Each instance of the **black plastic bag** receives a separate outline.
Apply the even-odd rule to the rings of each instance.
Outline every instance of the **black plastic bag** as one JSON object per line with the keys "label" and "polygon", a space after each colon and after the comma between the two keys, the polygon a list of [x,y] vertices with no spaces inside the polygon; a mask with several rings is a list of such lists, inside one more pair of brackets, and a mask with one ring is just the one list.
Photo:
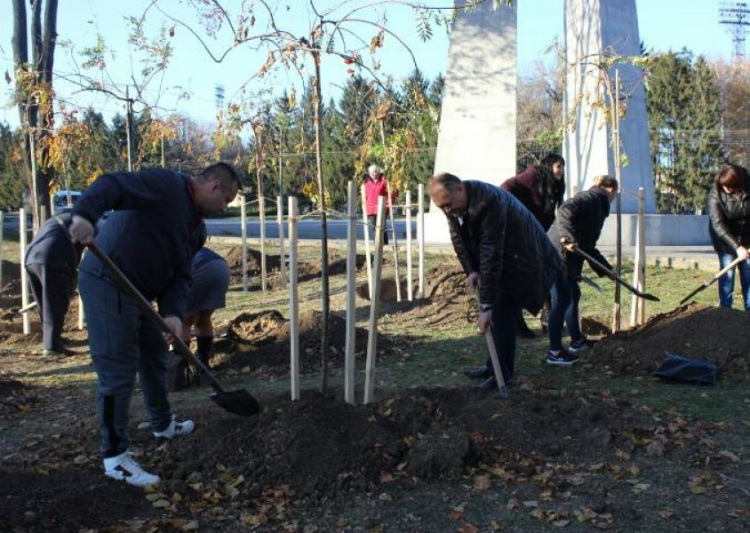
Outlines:
{"label": "black plastic bag", "polygon": [[680,355],[665,353],[665,359],[659,368],[654,372],[654,376],[677,382],[700,384],[715,384],[718,379],[719,370],[716,364],[710,361],[702,359],[690,359]]}

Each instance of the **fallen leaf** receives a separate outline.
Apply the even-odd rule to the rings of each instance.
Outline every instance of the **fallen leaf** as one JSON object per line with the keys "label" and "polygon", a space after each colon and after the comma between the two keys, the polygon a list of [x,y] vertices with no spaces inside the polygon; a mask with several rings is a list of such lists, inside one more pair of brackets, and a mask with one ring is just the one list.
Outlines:
{"label": "fallen leaf", "polygon": [[571,521],[566,519],[564,520],[557,520],[552,522],[554,526],[562,528],[568,526],[570,522]]}
{"label": "fallen leaf", "polygon": [[490,476],[486,475],[481,475],[474,478],[474,488],[481,491],[487,491],[491,486]]}
{"label": "fallen leaf", "polygon": [[657,515],[664,520],[668,520],[674,515],[674,511],[670,509],[666,509],[658,511],[657,510]]}
{"label": "fallen leaf", "polygon": [[706,494],[706,490],[704,487],[696,485],[691,487],[691,493],[692,493],[696,495],[701,495]]}
{"label": "fallen leaf", "polygon": [[453,509],[448,518],[452,521],[457,521],[462,519],[464,515],[464,510],[463,506],[460,506]]}
{"label": "fallen leaf", "polygon": [[729,459],[734,462],[740,462],[740,458],[735,454],[730,451],[726,450],[723,450],[717,453],[720,453],[718,454],[725,457]]}
{"label": "fallen leaf", "polygon": [[153,507],[158,508],[166,508],[170,506],[171,505],[169,501],[165,499],[161,499],[157,500],[152,503]]}

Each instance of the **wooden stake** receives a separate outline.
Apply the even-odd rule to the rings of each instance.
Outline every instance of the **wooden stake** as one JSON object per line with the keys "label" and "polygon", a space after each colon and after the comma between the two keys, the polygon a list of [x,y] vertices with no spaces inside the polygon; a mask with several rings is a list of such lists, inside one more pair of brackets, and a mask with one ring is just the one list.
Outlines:
{"label": "wooden stake", "polygon": [[3,233],[4,215],[2,211],[0,211],[0,294],[3,289],[3,284],[2,279],[3,281],[2,270],[2,262],[3,238]]}
{"label": "wooden stake", "polygon": [[83,330],[84,328],[85,315],[81,295],[80,297],[80,293],[77,297],[78,303],[78,320],[77,327],[79,331]]}
{"label": "wooden stake", "polygon": [[298,217],[297,198],[291,195],[288,200],[289,224],[289,284],[290,306],[289,318],[290,322],[290,376],[291,398],[294,402],[300,399],[299,329],[299,319],[298,278],[298,248],[297,235]]}
{"label": "wooden stake", "polygon": [[373,296],[370,307],[370,317],[368,325],[368,338],[366,368],[366,378],[364,396],[364,403],[367,404],[373,400],[373,396],[375,381],[375,368],[377,349],[377,319],[379,311],[382,266],[383,254],[383,239],[385,216],[385,204],[382,197],[378,198],[378,212],[376,221],[375,242],[375,254],[373,270]]}
{"label": "wooden stake", "polygon": [[402,300],[400,281],[397,234],[393,210],[391,190],[388,182],[386,181],[387,204],[389,209],[389,215],[392,232],[392,238],[391,242],[394,262],[394,271],[396,287],[397,302],[401,302]]}
{"label": "wooden stake", "polygon": [[370,252],[370,244],[369,229],[370,229],[367,215],[366,194],[366,189],[365,185],[361,185],[362,208],[364,228],[365,254],[366,269],[368,281],[368,293],[371,301],[373,296],[372,285],[372,270]]}
{"label": "wooden stake", "polygon": [[243,195],[241,206],[241,242],[242,264],[241,266],[242,270],[242,282],[243,292],[248,292],[247,265],[247,219],[246,210],[247,196]]}
{"label": "wooden stake", "polygon": [[280,258],[280,284],[281,288],[286,288],[286,267],[285,246],[284,227],[283,218],[284,214],[283,203],[283,198],[280,194],[277,198],[277,218],[279,242]]}
{"label": "wooden stake", "polygon": [[[646,264],[647,266],[646,253],[645,224],[645,189],[639,186],[639,201],[638,224],[638,248],[640,260],[639,277],[639,283],[636,287],[642,292],[646,292]],[[645,312],[646,300],[643,298],[639,298],[638,307],[638,324],[645,324]]]}
{"label": "wooden stake", "polygon": [[348,185],[347,256],[347,271],[346,322],[345,359],[345,401],[350,404],[355,404],[355,338],[356,306],[356,265],[357,231],[357,192],[355,183],[349,180]]}
{"label": "wooden stake", "polygon": [[412,236],[411,223],[412,219],[411,208],[411,193],[408,189],[406,192],[406,203],[405,207],[406,211],[406,247],[407,281],[407,297],[408,301],[413,301],[413,281],[412,254],[413,256],[412,247]]}
{"label": "wooden stake", "polygon": [[[19,231],[21,284],[22,298],[22,307],[26,307],[30,304],[29,297],[29,293],[28,274],[25,268],[25,256],[27,245],[27,222],[25,209],[19,209]],[[23,335],[30,335],[30,318],[28,313],[24,313],[22,319]]]}
{"label": "wooden stake", "polygon": [[267,292],[267,265],[265,247],[266,243],[265,212],[265,198],[261,195],[258,199],[260,217],[260,243],[261,265],[261,288],[263,292]]}
{"label": "wooden stake", "polygon": [[424,250],[425,246],[424,210],[424,185],[420,184],[418,187],[418,216],[417,221],[418,254],[418,274],[419,278],[418,283],[418,298],[424,298],[424,266],[425,254]]}

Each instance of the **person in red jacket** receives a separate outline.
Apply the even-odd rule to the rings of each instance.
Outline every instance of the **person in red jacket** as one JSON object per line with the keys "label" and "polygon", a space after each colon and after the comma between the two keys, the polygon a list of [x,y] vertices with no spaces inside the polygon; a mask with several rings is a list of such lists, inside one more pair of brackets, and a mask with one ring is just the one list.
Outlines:
{"label": "person in red jacket", "polygon": [[[395,203],[396,197],[392,191],[390,201],[388,199],[388,192],[389,188],[381,167],[374,164],[368,167],[368,176],[365,186],[365,194],[366,212],[368,220],[368,228],[375,228],[377,215],[378,199],[381,196],[385,197],[386,206],[385,211],[385,215],[389,214],[391,205]],[[389,243],[387,230],[384,234],[384,245]]]}

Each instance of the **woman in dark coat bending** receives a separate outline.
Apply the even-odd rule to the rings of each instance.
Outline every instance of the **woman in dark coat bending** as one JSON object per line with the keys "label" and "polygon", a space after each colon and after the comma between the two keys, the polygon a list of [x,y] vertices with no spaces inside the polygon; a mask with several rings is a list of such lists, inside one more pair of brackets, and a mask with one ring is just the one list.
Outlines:
{"label": "woman in dark coat bending", "polygon": [[[566,366],[576,363],[579,359],[578,353],[589,349],[593,343],[587,340],[580,331],[578,311],[578,306],[581,294],[579,284],[584,259],[574,252],[580,248],[608,268],[610,264],[595,247],[610,209],[610,205],[618,190],[618,182],[612,176],[599,176],[594,180],[595,186],[564,202],[558,210],[556,219],[548,233],[550,239],[565,261],[566,269],[558,275],[551,292],[552,297],[548,329],[550,348],[546,359],[548,364]],[[568,349],[563,349],[562,344],[563,322],[567,326],[571,339]],[[595,265],[590,266],[597,272]]]}
{"label": "woman in dark coat bending", "polygon": [[[746,311],[750,310],[750,264],[747,247],[750,243],[750,195],[748,191],[748,170],[741,166],[732,164],[725,164],[716,175],[714,185],[711,189],[709,197],[709,232],[713,246],[718,255],[721,270],[737,258],[747,259],[738,264],[744,307]],[[734,281],[734,268],[719,279],[718,284],[720,306],[731,308],[733,303]]]}

